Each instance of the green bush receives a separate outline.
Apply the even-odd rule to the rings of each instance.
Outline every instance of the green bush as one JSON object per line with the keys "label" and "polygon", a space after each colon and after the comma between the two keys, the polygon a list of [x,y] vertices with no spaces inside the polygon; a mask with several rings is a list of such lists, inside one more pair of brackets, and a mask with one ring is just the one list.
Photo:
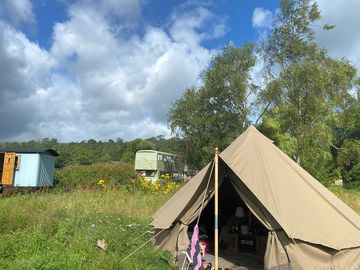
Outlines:
{"label": "green bush", "polygon": [[354,167],[350,170],[348,174],[347,185],[356,186],[360,186],[360,163],[356,164],[358,165],[352,166]]}
{"label": "green bush", "polygon": [[133,165],[126,163],[95,163],[97,164],[85,165],[73,165],[65,167],[64,169],[58,170],[55,173],[55,188],[57,188],[68,191],[79,187],[87,189],[97,187],[100,179],[104,180],[106,185],[114,187],[121,185],[126,185],[130,179],[135,178],[136,176]]}

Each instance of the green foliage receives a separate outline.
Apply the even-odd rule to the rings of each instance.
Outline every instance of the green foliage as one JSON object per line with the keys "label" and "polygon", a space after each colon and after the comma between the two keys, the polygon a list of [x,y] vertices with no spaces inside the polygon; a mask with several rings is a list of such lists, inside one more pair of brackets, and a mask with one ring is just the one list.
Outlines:
{"label": "green foliage", "polygon": [[[336,144],[340,145],[347,139],[360,139],[360,103],[359,94],[352,96],[348,101],[346,105],[345,103],[344,109],[339,115],[337,122],[337,127],[335,130],[337,138]],[[359,87],[359,83],[358,81],[356,87]]]}
{"label": "green foliage", "polygon": [[[261,129],[275,136],[278,145],[288,154],[319,180],[325,182],[329,177],[334,166],[333,153],[331,149],[334,139],[334,128],[339,118],[339,114],[353,97],[349,93],[357,83],[356,68],[346,60],[337,60],[328,56],[326,50],[317,45],[312,28],[313,24],[320,19],[320,13],[315,2],[308,0],[282,0],[281,9],[275,20],[273,29],[267,40],[262,44],[261,51],[266,61],[268,82],[264,90],[259,94],[259,102],[263,107]],[[324,27],[329,30],[331,26]]]}
{"label": "green foliage", "polygon": [[275,118],[273,117],[264,117],[263,121],[261,126],[259,126],[260,130],[272,139],[277,146],[290,157],[294,158],[296,153],[297,147],[297,142],[295,138],[291,135],[288,133],[284,132],[281,128],[280,122]]}
{"label": "green foliage", "polygon": [[326,24],[323,26],[323,30],[331,30],[335,28],[335,25],[332,25]]}
{"label": "green foliage", "polygon": [[333,181],[329,184],[333,184],[335,180],[339,180],[343,178],[342,177],[341,168],[339,167],[334,167],[336,168],[332,169],[331,173],[329,175],[329,180]]}
{"label": "green foliage", "polygon": [[172,132],[179,137],[184,138],[182,147],[187,163],[197,168],[201,167],[209,161],[216,145],[222,150],[231,143],[244,128],[248,123],[248,116],[249,112],[248,101],[248,96],[256,90],[255,86],[251,84],[249,74],[250,70],[255,64],[254,56],[252,55],[253,47],[249,45],[239,48],[228,45],[214,58],[210,66],[203,74],[203,85],[198,88],[191,88],[187,90],[181,98],[176,101],[169,114],[169,121]]}
{"label": "green foliage", "polygon": [[[360,162],[360,107],[359,92],[357,95],[353,95],[349,101],[344,105],[344,108],[341,112],[340,111],[336,120],[336,126],[334,129],[335,138],[334,143],[338,149],[336,159],[337,159],[337,163],[340,167],[342,172],[342,176],[346,184],[348,184],[353,181],[354,181],[354,177],[349,177],[349,174],[353,167]],[[357,82],[356,87],[359,87],[359,82]]]}
{"label": "green foliage", "polygon": [[353,168],[349,171],[348,175],[347,182],[346,184],[351,185],[355,185],[360,187],[360,163],[359,163],[352,167]]}
{"label": "green foliage", "polygon": [[90,149],[86,149],[79,146],[78,146],[73,149],[69,158],[67,161],[67,165],[73,165],[77,164],[82,165],[89,165],[95,162],[96,158],[96,155],[94,151]]}
{"label": "green foliage", "polygon": [[58,151],[60,156],[56,158],[56,168],[63,168],[70,165],[89,165],[95,163],[108,163],[112,161],[121,161],[127,163],[134,163],[135,155],[136,151],[141,149],[144,150],[149,149],[173,153],[178,153],[179,146],[179,139],[175,138],[166,139],[162,136],[145,139],[136,139],[125,143],[122,139],[118,138],[116,142],[110,139],[108,142],[97,141],[93,139],[77,143],[60,143],[55,139],[47,139],[47,138],[37,141],[32,140],[27,142],[17,143],[19,142],[5,143],[0,143],[0,148],[6,148],[10,147],[21,148],[52,148]]}
{"label": "green foliage", "polygon": [[345,140],[341,148],[337,157],[337,162],[342,170],[342,174],[346,184],[353,184],[357,182],[360,184],[359,171],[360,165],[359,167],[360,161],[360,140]]}
{"label": "green foliage", "polygon": [[[145,234],[136,241],[132,242],[135,238],[151,228],[146,226],[149,221],[148,217],[169,198],[164,195],[153,196],[141,193],[130,194],[124,191],[108,192],[82,192],[78,191],[71,193],[48,193],[14,196],[10,198],[1,198],[0,203],[0,269],[62,269],[139,269],[166,270],[173,269],[171,262],[171,255],[166,252],[155,251],[151,244],[151,242],[127,260],[121,264],[123,258],[150,238],[150,234]],[[96,246],[97,239],[105,239],[108,246],[107,252],[100,249]]]}
{"label": "green foliage", "polygon": [[102,179],[109,183],[115,187],[117,187],[120,185],[127,185],[132,178],[133,180],[136,176],[133,165],[126,163],[98,163],[90,165],[74,165],[68,166],[55,172],[55,188],[68,191],[81,187],[87,189],[92,188],[96,188],[99,180]]}
{"label": "green foliage", "polygon": [[346,140],[343,144],[338,156],[337,161],[338,163],[341,167],[349,169],[358,163],[360,163],[360,140]]}
{"label": "green foliage", "polygon": [[312,56],[318,57],[318,49],[314,37],[314,31],[311,29],[313,24],[320,19],[320,14],[316,2],[309,0],[280,0],[280,11],[274,21],[272,31],[270,36],[262,45],[262,50],[265,61],[269,67],[275,64],[280,64],[282,69],[290,63],[298,63],[303,59]]}

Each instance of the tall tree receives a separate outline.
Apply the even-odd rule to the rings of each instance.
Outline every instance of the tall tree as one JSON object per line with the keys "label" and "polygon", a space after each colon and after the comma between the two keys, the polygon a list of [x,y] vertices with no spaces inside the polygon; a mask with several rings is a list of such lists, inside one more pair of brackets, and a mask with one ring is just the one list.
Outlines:
{"label": "tall tree", "polygon": [[[262,53],[266,62],[268,83],[265,90],[261,93],[260,98],[264,108],[262,127],[265,131],[272,133],[272,137],[280,141],[279,145],[291,156],[315,176],[320,179],[326,179],[331,166],[332,158],[330,149],[333,139],[332,127],[336,117],[336,113],[341,110],[351,96],[349,92],[356,80],[356,69],[345,59],[336,59],[329,57],[326,50],[318,46],[316,42],[313,27],[320,18],[320,14],[317,4],[310,0],[281,0],[280,10],[274,22],[272,30],[268,38],[262,45]],[[333,27],[326,24],[323,28],[327,30]]]}
{"label": "tall tree", "polygon": [[253,48],[250,44],[238,49],[228,44],[223,48],[219,54],[214,57],[209,68],[204,73],[202,77],[203,85],[197,88],[195,87],[186,90],[183,96],[176,101],[169,114],[169,121],[172,132],[183,139],[183,150],[187,163],[195,167],[199,168],[209,161],[212,154],[214,146],[218,146],[223,149],[241,132],[248,123],[249,108],[248,103],[249,96],[256,91],[255,85],[251,83],[249,72],[255,64],[255,59],[253,55]]}

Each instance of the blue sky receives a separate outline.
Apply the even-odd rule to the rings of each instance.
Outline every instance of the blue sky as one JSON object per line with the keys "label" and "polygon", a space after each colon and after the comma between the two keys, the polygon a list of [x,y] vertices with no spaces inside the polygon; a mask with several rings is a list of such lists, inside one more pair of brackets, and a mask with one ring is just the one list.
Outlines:
{"label": "blue sky", "polygon": [[[222,37],[204,42],[204,46],[208,48],[218,48],[231,41],[234,45],[239,46],[247,42],[256,42],[258,35],[257,30],[253,28],[252,23],[253,10],[257,7],[261,7],[268,10],[275,11],[279,4],[276,0],[222,0],[218,1],[212,1],[204,2],[204,6],[224,19],[226,23],[227,31]],[[47,1],[41,0],[33,2],[33,11],[36,17],[36,25],[19,24],[19,28],[32,40],[38,43],[41,47],[48,48],[51,46],[51,42],[54,24],[60,22],[66,21],[69,17],[67,13],[67,7],[77,1],[53,0]],[[156,0],[152,1],[143,1],[141,13],[141,19],[137,28],[133,30],[141,36],[143,27],[149,24],[159,27],[165,27],[173,11],[182,7],[183,10],[194,8],[199,1],[188,1],[190,2],[175,0],[171,1],[165,0]]]}
{"label": "blue sky", "polygon": [[[269,31],[279,1],[269,0],[170,1],[162,0],[4,0],[0,2],[0,117],[0,141],[20,141],[45,138],[56,138],[62,141],[78,141],[90,139],[103,140],[122,138],[126,140],[160,135],[171,136],[166,119],[172,105],[187,88],[201,84],[200,75],[220,48],[230,42],[238,47],[248,42],[256,43],[263,34]],[[360,8],[360,1],[344,0],[317,0],[325,22],[336,25],[335,30],[325,34],[314,28],[320,45],[329,49],[329,53],[335,57],[345,57],[358,67],[360,62],[360,39],[356,26],[360,24],[360,17],[357,13]],[[260,82],[262,63],[260,58],[252,71],[253,80]]]}

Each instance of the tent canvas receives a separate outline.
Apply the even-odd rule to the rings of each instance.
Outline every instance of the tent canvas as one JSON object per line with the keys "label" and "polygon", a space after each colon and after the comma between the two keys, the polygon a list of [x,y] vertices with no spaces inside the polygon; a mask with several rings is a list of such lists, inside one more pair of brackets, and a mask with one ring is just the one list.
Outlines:
{"label": "tent canvas", "polygon": [[[219,180],[229,179],[239,195],[251,212],[268,230],[268,237],[264,263],[265,269],[360,269],[360,216],[329,191],[295,162],[274,145],[271,141],[259,132],[254,126],[250,127],[219,155]],[[175,252],[181,250],[185,250],[189,242],[187,232],[188,226],[197,218],[204,196],[206,205],[214,194],[214,181],[213,164],[210,162],[153,215],[153,225],[156,230],[162,231],[156,238],[157,247]],[[209,190],[205,190],[209,176],[210,180]]]}

